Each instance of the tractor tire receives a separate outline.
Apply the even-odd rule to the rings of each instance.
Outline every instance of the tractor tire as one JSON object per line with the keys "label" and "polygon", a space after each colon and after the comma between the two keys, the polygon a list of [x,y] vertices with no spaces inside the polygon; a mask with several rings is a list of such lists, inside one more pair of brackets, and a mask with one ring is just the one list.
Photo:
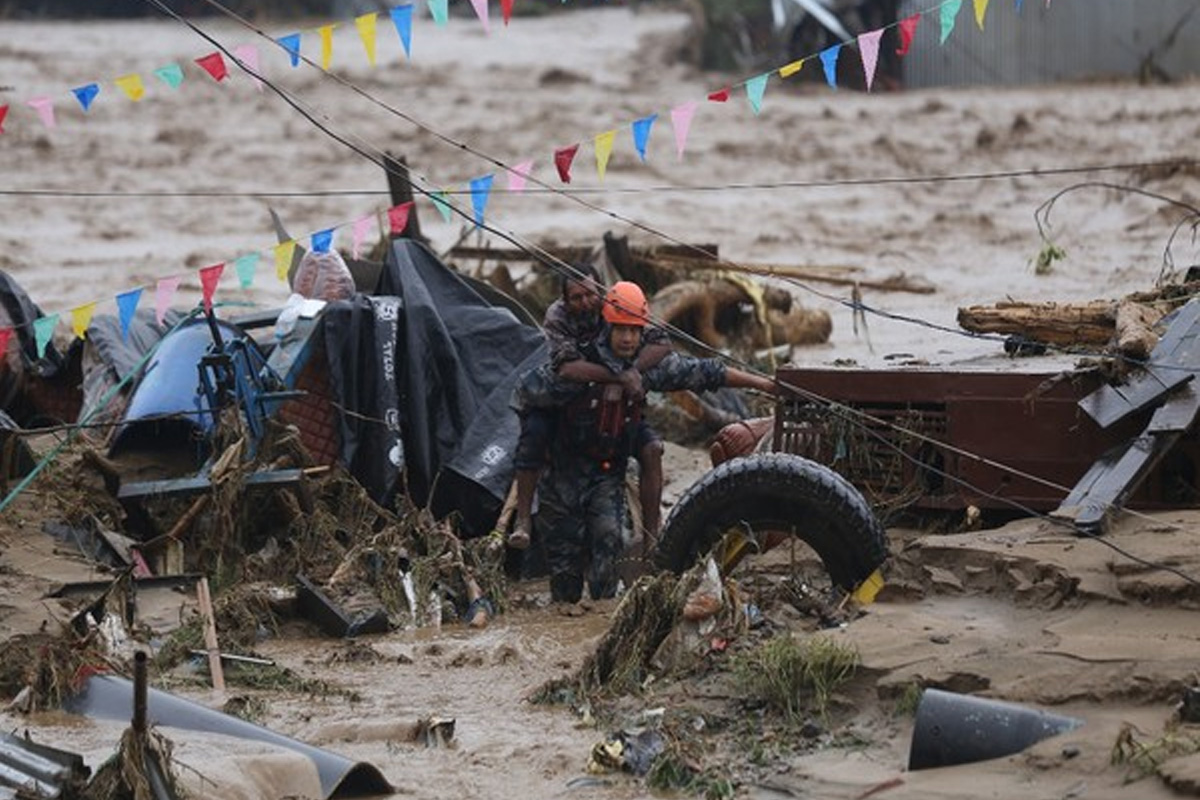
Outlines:
{"label": "tractor tire", "polygon": [[789,532],[804,541],[818,554],[834,584],[850,592],[882,564],[887,556],[887,543],[883,528],[858,490],[833,470],[796,455],[784,453],[761,453],[726,461],[693,485],[673,508],[665,524],[654,556],[658,566],[680,574],[691,567],[732,528]]}

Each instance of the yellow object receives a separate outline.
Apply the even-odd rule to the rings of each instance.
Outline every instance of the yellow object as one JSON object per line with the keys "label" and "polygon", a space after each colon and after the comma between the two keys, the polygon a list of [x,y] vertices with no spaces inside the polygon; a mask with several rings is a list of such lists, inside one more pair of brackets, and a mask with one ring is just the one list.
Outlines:
{"label": "yellow object", "polygon": [[851,596],[853,600],[861,605],[868,605],[873,603],[880,590],[882,589],[885,583],[884,579],[880,570],[876,569],[873,573],[864,580],[855,590]]}

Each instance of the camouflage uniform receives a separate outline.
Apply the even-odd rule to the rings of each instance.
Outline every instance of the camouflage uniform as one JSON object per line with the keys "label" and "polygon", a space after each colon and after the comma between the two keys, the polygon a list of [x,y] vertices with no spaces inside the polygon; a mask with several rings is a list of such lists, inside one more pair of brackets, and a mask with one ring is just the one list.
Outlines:
{"label": "camouflage uniform", "polygon": [[[652,432],[639,415],[641,410],[623,402],[625,423],[618,438],[601,440],[598,411],[590,399],[598,397],[603,388],[595,385],[575,390],[575,399],[560,408],[557,422],[558,432],[551,449],[551,465],[539,486],[540,508],[536,523],[542,535],[551,579],[551,597],[554,602],[577,602],[581,597],[585,578],[592,599],[612,597],[617,591],[617,560],[624,547],[622,533],[625,516],[625,476],[628,459]],[[657,391],[714,389],[724,385],[726,369],[721,361],[671,353],[644,376],[644,386]],[[625,366],[604,345],[589,348],[589,359],[619,371]]]}

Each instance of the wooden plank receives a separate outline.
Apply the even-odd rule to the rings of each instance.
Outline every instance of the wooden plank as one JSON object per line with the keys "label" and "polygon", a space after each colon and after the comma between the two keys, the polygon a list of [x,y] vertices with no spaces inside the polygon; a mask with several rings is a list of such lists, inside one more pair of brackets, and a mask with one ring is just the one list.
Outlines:
{"label": "wooden plank", "polygon": [[225,692],[225,684],[215,624],[215,618],[208,584],[207,577],[201,577],[197,584],[197,592],[199,604],[204,624],[204,636],[213,688],[219,692]]}
{"label": "wooden plank", "polygon": [[1079,401],[1079,407],[1105,429],[1131,414],[1148,407],[1170,390],[1191,380],[1200,364],[1200,302],[1192,300],[1181,309],[1152,353],[1148,367],[1134,374],[1124,386],[1104,386]]}
{"label": "wooden plank", "polygon": [[[124,501],[156,496],[183,496],[195,494],[209,489],[211,484],[206,474],[182,478],[157,481],[134,482],[123,484],[118,493],[118,500]],[[303,473],[302,469],[286,469],[255,472],[246,476],[244,483],[245,489],[260,488],[276,488],[293,485],[301,480]]]}

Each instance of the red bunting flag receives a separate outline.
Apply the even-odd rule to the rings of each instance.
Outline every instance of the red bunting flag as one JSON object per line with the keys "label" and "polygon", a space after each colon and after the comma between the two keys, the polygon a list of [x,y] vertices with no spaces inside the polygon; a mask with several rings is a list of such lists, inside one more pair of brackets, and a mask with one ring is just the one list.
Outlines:
{"label": "red bunting flag", "polygon": [[711,102],[726,102],[730,99],[731,91],[729,87],[727,87],[720,90],[708,94],[707,99]]}
{"label": "red bunting flag", "polygon": [[228,75],[227,67],[219,51],[211,54],[195,59],[195,63],[203,69],[215,80],[219,82],[225,79]]}
{"label": "red bunting flag", "polygon": [[899,34],[901,39],[901,46],[897,49],[896,54],[902,56],[907,55],[914,37],[915,32],[921,16],[919,12],[898,21]]}
{"label": "red bunting flag", "polygon": [[212,299],[224,268],[225,263],[220,263],[200,269],[199,272],[202,289],[202,297],[204,304],[206,310],[211,310],[212,304]]}
{"label": "red bunting flag", "polygon": [[554,161],[560,180],[564,183],[571,183],[570,171],[571,165],[579,147],[578,143],[567,147],[555,150],[554,155]]}
{"label": "red bunting flag", "polygon": [[402,204],[389,208],[387,213],[389,221],[390,231],[393,236],[397,236],[403,233],[407,226],[411,209],[414,205],[413,201],[409,201]]}
{"label": "red bunting flag", "polygon": [[512,13],[514,0],[500,0],[500,4],[502,12],[504,26],[508,26]]}
{"label": "red bunting flag", "polygon": [[5,328],[0,328],[0,363],[5,359],[9,342],[14,330],[13,328],[9,327]]}
{"label": "red bunting flag", "polygon": [[0,105],[0,133],[4,133],[3,122],[10,107],[6,104],[4,105]]}

